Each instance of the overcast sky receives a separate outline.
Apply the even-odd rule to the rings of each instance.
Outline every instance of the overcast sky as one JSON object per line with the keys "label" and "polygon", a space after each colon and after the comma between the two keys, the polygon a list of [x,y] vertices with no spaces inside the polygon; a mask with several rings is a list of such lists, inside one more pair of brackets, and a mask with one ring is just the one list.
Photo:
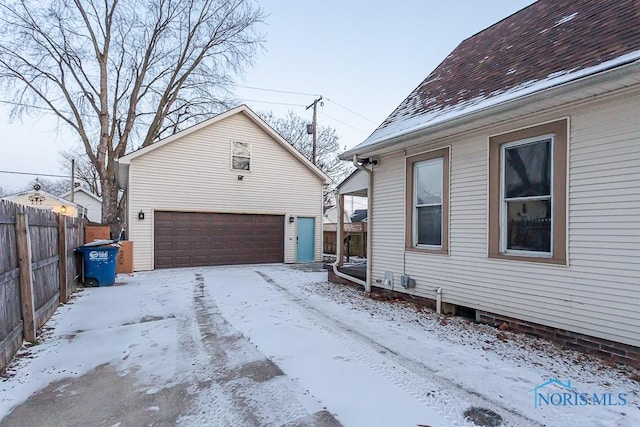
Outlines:
{"label": "overcast sky", "polygon": [[[463,40],[530,4],[533,0],[466,0],[446,1],[424,0],[399,0],[394,2],[371,0],[260,0],[260,4],[268,16],[262,29],[266,37],[265,50],[256,57],[254,65],[238,80],[238,85],[279,91],[300,92],[310,95],[297,95],[239,87],[236,93],[239,99],[256,111],[271,110],[282,116],[290,109],[311,120],[311,111],[304,108],[314,100],[313,93],[325,97],[325,105],[319,108],[319,125],[329,125],[337,130],[342,147],[352,147],[366,138],[421,81]],[[62,173],[60,152],[78,144],[73,134],[59,129],[52,115],[9,119],[7,105],[0,103],[0,172],[0,186],[6,192],[21,189],[35,176],[4,173],[10,171],[44,174],[58,174]],[[0,100],[7,101],[6,97],[0,93]]]}

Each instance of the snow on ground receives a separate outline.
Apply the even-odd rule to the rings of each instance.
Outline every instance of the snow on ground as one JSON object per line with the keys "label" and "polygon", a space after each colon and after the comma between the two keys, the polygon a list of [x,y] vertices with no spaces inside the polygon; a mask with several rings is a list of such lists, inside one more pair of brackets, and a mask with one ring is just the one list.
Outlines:
{"label": "snow on ground", "polygon": [[[41,344],[23,349],[0,384],[0,419],[35,392],[62,378],[81,376],[104,364],[112,365],[121,376],[134,375],[141,392],[148,393],[185,383],[192,399],[182,407],[176,423],[183,425],[319,425],[334,417],[344,426],[474,425],[496,425],[500,416],[505,426],[640,426],[640,398],[637,371],[610,366],[575,352],[562,350],[550,343],[480,325],[461,318],[445,318],[408,303],[372,300],[355,288],[326,283],[326,273],[281,264],[165,270],[118,277],[118,287],[83,289],[48,322]],[[627,404],[623,406],[583,405],[534,407],[534,388],[550,379],[569,382],[577,393],[626,395]]]}

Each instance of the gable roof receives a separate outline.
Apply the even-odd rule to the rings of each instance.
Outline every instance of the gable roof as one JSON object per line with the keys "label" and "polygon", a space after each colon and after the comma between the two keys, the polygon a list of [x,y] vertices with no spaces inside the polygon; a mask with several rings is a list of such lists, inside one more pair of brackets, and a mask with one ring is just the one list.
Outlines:
{"label": "gable roof", "polygon": [[[98,202],[102,203],[102,198],[96,195],[90,191],[81,186],[75,187],[74,192],[74,193],[79,192],[85,193],[87,195],[94,199]],[[71,192],[72,191],[68,191],[61,195],[61,197],[66,199],[66,198],[70,196]]]}
{"label": "gable roof", "polygon": [[613,68],[638,61],[640,57],[640,0],[540,0],[462,42],[395,110],[364,142],[339,157],[347,158],[365,147],[369,148],[384,141],[486,108]]}
{"label": "gable roof", "polygon": [[12,201],[23,196],[34,194],[38,193],[39,194],[50,200],[54,200],[62,205],[66,205],[78,208],[80,205],[65,199],[61,196],[58,196],[40,189],[40,190],[29,189],[5,196],[0,199]]}
{"label": "gable roof", "polygon": [[118,177],[120,183],[126,183],[126,174],[120,173],[121,165],[128,166],[130,161],[147,153],[169,144],[174,141],[227,118],[236,114],[243,114],[256,124],[298,160],[302,163],[326,183],[330,183],[332,179],[299,152],[254,112],[247,106],[243,104],[188,128],[148,146],[137,150],[122,157],[117,160],[119,170]]}

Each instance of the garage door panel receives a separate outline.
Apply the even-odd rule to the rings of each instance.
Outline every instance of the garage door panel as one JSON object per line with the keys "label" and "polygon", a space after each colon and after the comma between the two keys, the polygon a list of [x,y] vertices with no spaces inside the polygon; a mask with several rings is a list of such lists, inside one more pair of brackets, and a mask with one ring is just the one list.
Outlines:
{"label": "garage door panel", "polygon": [[284,262],[284,217],[280,215],[262,215],[174,212],[155,212],[154,225],[154,252],[156,268],[239,264]]}

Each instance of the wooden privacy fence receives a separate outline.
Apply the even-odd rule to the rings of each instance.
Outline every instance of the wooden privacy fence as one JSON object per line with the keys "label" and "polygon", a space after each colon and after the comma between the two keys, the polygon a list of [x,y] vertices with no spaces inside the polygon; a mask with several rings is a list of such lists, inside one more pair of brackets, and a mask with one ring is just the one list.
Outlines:
{"label": "wooden privacy fence", "polygon": [[[355,256],[366,257],[366,246],[367,226],[363,221],[358,223],[348,223],[344,224],[343,237],[343,254],[347,256]],[[337,224],[331,223],[323,225],[323,252],[326,254],[336,254]]]}
{"label": "wooden privacy fence", "polygon": [[70,294],[76,289],[77,258],[74,254],[74,249],[82,244],[83,226],[82,220],[55,214],[48,210],[31,208],[0,200],[0,371],[4,370],[10,360],[22,345],[23,339],[35,344],[37,330],[51,317],[60,303],[66,303]]}

